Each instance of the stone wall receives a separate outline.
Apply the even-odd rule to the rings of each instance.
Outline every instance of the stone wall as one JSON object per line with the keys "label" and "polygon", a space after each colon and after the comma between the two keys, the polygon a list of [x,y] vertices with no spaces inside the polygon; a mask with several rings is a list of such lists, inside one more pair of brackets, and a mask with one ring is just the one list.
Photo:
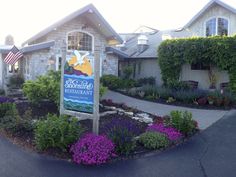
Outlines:
{"label": "stone wall", "polygon": [[[23,60],[24,65],[25,65],[23,73],[24,73],[25,80],[32,80],[36,79],[37,76],[46,74],[48,70],[53,69],[54,69],[54,66],[50,65],[50,64],[48,61],[51,56],[50,50],[41,50],[36,52],[25,54]],[[27,75],[26,70],[26,59],[28,59],[29,63],[29,72]]]}
{"label": "stone wall", "polygon": [[102,74],[105,75],[109,74],[113,75],[118,76],[118,56],[111,54],[107,54],[105,60],[103,61],[102,70],[103,70]]}
{"label": "stone wall", "polygon": [[[119,62],[117,61],[113,61],[117,59],[112,57],[110,58],[109,59],[110,55],[107,56],[105,52],[105,48],[107,45],[107,41],[100,31],[93,27],[85,17],[81,16],[78,17],[66,23],[54,30],[50,32],[46,35],[37,40],[36,40],[28,45],[33,44],[54,40],[56,45],[52,47],[49,54],[44,53],[46,56],[43,57],[45,59],[50,57],[54,59],[55,59],[57,55],[59,55],[63,58],[65,59],[66,55],[67,47],[67,33],[76,30],[89,33],[90,34],[94,37],[94,55],[100,57],[102,68],[104,69],[103,73],[110,73],[110,70],[114,72],[112,73],[117,75],[118,71],[114,71],[114,66],[113,64],[117,64]],[[39,66],[41,67],[45,67],[41,69],[35,69],[32,79],[33,78],[37,75],[37,70],[40,74],[45,73],[41,71],[47,69],[47,65],[43,64]],[[111,62],[110,61],[113,63],[110,65],[112,68],[108,68],[107,66],[103,66],[104,64],[104,60]],[[37,58],[36,55],[41,55],[42,53],[38,54],[35,51],[34,58]],[[33,61],[31,62],[35,62],[34,66],[37,66],[38,62],[39,61]],[[56,66],[52,66],[51,68],[56,68]],[[42,56],[41,57],[38,58],[42,58]]]}

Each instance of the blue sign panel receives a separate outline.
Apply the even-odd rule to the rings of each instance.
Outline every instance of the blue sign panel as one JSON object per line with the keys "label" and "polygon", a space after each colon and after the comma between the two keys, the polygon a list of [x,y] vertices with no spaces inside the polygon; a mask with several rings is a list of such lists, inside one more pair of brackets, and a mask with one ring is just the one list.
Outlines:
{"label": "blue sign panel", "polygon": [[80,112],[91,113],[92,115],[93,111],[94,101],[94,79],[93,56],[88,53],[82,55],[78,51],[74,51],[74,54],[68,57],[67,58],[64,67],[64,101],[63,99],[64,104],[64,108],[70,110]]}

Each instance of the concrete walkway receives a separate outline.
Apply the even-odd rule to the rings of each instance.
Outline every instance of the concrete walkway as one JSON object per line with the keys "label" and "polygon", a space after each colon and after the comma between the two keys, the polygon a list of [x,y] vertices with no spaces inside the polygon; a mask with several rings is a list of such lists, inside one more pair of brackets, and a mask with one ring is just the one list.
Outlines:
{"label": "concrete walkway", "polygon": [[159,154],[155,154],[151,156],[144,157],[137,159],[133,159],[106,164],[102,166],[92,166],[92,167],[80,165],[78,166],[74,164],[28,152],[23,150],[1,137],[0,138],[0,177],[235,177],[236,171],[236,115],[236,111],[231,111],[215,124],[186,142],[174,148],[165,151]]}
{"label": "concrete walkway", "polygon": [[193,116],[193,117],[199,124],[199,128],[201,129],[205,129],[224,116],[229,111],[217,110],[210,110],[196,109],[183,107],[175,106],[168,105],[150,102],[141,100],[126,96],[116,92],[112,91],[108,91],[104,96],[103,98],[106,99],[111,99],[115,102],[120,103],[124,103],[129,106],[149,113],[162,116],[165,115],[169,115],[170,111],[175,110],[182,110],[182,111],[186,110],[192,112]]}

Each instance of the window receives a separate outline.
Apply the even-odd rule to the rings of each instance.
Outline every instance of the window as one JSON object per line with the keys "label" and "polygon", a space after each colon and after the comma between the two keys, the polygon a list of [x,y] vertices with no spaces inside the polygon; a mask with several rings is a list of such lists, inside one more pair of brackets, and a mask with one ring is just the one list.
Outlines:
{"label": "window", "polygon": [[191,70],[210,70],[210,65],[208,64],[198,63],[194,63],[192,64],[191,65]]}
{"label": "window", "polygon": [[13,65],[8,65],[8,72],[11,73],[18,73],[19,69],[19,62],[17,62]]}
{"label": "window", "polygon": [[226,35],[227,37],[228,33],[228,20],[224,18],[213,18],[209,20],[206,23],[206,36],[213,36],[217,35],[221,36]]}
{"label": "window", "polygon": [[93,49],[93,40],[92,36],[84,32],[75,31],[73,32],[68,33],[67,39],[68,43],[68,50],[72,50],[87,51],[92,51]]}
{"label": "window", "polygon": [[56,71],[59,71],[61,69],[62,61],[62,57],[61,56],[57,56],[56,59]]}

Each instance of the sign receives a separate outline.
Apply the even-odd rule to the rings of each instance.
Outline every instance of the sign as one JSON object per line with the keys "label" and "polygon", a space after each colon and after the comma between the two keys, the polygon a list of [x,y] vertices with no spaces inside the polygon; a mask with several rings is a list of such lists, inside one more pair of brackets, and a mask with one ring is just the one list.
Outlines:
{"label": "sign", "polygon": [[81,55],[78,51],[74,51],[74,54],[70,56],[67,56],[64,67],[64,99],[63,97],[64,108],[69,110],[81,112],[89,113],[93,114],[94,96],[94,68],[93,64],[94,58],[91,54],[87,53],[83,55]]}
{"label": "sign", "polygon": [[80,120],[87,119],[93,119],[93,132],[98,134],[99,122],[99,84],[100,76],[99,78],[100,62],[100,58],[97,52],[95,56],[87,51],[86,53],[75,50],[73,54],[67,55],[63,61],[62,69],[61,74],[61,90],[60,109],[60,113],[63,114],[71,115],[76,117]]}
{"label": "sign", "polygon": [[94,96],[94,57],[89,53],[87,53],[83,55],[77,51],[74,51],[73,55],[67,56],[64,66],[63,81],[64,79],[63,93],[64,91],[63,98],[63,105],[65,109],[73,111],[88,113],[93,114]]}

